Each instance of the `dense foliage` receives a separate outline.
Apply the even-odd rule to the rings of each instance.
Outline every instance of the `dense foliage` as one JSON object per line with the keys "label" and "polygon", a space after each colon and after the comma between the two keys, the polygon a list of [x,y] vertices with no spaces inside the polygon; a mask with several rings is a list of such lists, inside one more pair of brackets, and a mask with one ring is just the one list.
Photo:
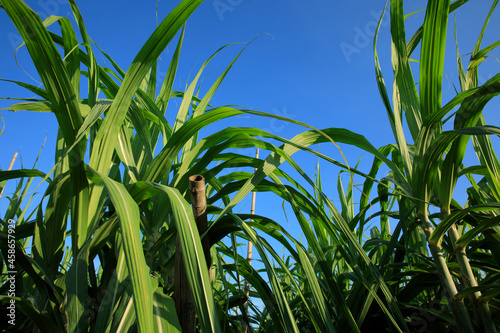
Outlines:
{"label": "dense foliage", "polygon": [[[374,43],[376,80],[396,141],[378,149],[361,135],[339,128],[316,129],[293,120],[253,110],[212,106],[209,102],[236,59],[226,69],[203,97],[198,95],[199,80],[210,58],[183,92],[173,90],[186,21],[203,0],[184,0],[160,23],[126,71],[105,54],[113,68],[99,66],[82,17],[74,0],[69,0],[77,28],[67,18],[50,16],[44,21],[21,0],[0,0],[1,5],[21,34],[44,87],[14,81],[39,97],[11,105],[10,110],[54,112],[59,126],[54,168],[46,173],[36,169],[0,171],[0,182],[20,180],[1,221],[0,242],[2,265],[1,308],[7,312],[13,298],[16,308],[16,325],[3,328],[7,330],[59,332],[181,331],[173,300],[176,238],[179,242],[200,332],[241,332],[248,322],[248,331],[260,332],[415,331],[495,332],[500,326],[500,164],[488,136],[500,134],[500,128],[485,123],[482,112],[486,104],[500,92],[500,73],[479,86],[478,66],[500,42],[484,47],[480,44],[489,19],[498,1],[494,2],[466,65],[457,50],[457,68],[460,80],[456,96],[442,106],[443,65],[449,15],[468,1],[429,0],[423,24],[407,41],[402,0],[390,0],[393,75],[392,99],[386,87]],[[279,223],[264,216],[235,213],[232,209],[252,191],[268,191],[287,203],[301,227],[304,241],[297,240]],[[199,130],[212,128],[218,121],[243,114],[287,120],[308,129],[289,140],[256,128],[229,127],[202,138]],[[322,190],[319,168],[313,178],[291,157],[298,150],[345,169],[352,177],[347,186],[337,182],[342,206],[337,208]],[[211,241],[211,277],[189,202],[188,176],[201,173],[207,182],[209,229],[202,237]],[[365,173],[314,150],[317,143],[354,145],[373,155],[373,167]],[[177,42],[167,75],[157,92],[157,60],[168,45]],[[252,241],[264,268],[257,272],[237,250],[242,240]],[[48,183],[42,200],[34,208],[22,201],[35,178]],[[462,208],[453,198],[458,178],[468,179],[467,202]],[[259,148],[267,153],[262,160],[235,153],[235,148]],[[170,100],[180,100],[175,123],[169,123],[165,115]],[[362,193],[356,205],[353,177],[363,177]],[[15,271],[16,296],[9,295],[9,271]],[[418,71],[412,71],[409,64],[415,49],[419,52]],[[281,167],[284,162],[303,177],[298,181]],[[477,165],[463,166],[465,154],[477,156]],[[271,238],[286,247],[286,257],[270,245]],[[9,221],[16,222],[16,241],[9,241]],[[250,284],[250,299],[245,295],[244,280]],[[58,23],[60,35],[46,28]],[[382,165],[390,170],[386,175],[379,174]],[[368,229],[375,218],[381,223]],[[15,254],[15,263],[9,261],[9,254]],[[451,131],[442,127],[453,122]],[[375,207],[381,211],[368,214]]]}

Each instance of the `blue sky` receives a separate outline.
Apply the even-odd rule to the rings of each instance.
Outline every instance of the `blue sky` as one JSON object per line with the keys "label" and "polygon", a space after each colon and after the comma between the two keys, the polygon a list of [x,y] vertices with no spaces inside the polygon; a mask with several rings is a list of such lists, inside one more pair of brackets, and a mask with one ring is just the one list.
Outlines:
{"label": "blue sky", "polygon": [[[204,61],[221,46],[235,42],[247,42],[262,33],[245,51],[233,68],[212,101],[213,105],[235,104],[292,118],[319,128],[342,127],[364,135],[376,147],[394,142],[375,80],[372,45],[375,25],[386,1],[314,1],[208,0],[202,4],[188,22],[175,89],[183,89]],[[90,37],[123,68],[127,68],[156,25],[156,1],[114,1],[78,1]],[[38,168],[46,173],[53,165],[53,152],[57,129],[56,118],[51,114],[0,111],[6,128],[0,138],[0,169],[6,169],[14,152],[21,153],[13,168],[21,168],[20,157],[26,169],[32,166],[45,138],[47,142],[41,156]],[[4,12],[0,10],[0,78],[35,83],[26,73],[37,79],[25,47],[17,52],[20,68],[16,64],[14,52],[19,42],[15,29]],[[460,51],[464,54],[471,51],[492,1],[472,1],[456,12]],[[289,139],[305,129],[278,121],[253,117],[244,117],[228,121],[232,126],[255,126]],[[245,44],[238,44],[225,49],[208,67],[209,74],[202,84],[202,90],[207,89]],[[63,0],[26,1],[43,18],[52,15],[72,17],[69,5]],[[391,86],[390,42],[388,18],[380,30],[378,50],[387,85]],[[457,83],[455,46],[452,37],[447,48],[445,69],[448,81],[444,82],[445,101],[455,95],[451,82]],[[341,146],[351,166],[355,164],[363,154],[362,171],[368,171],[372,158],[358,150]],[[500,27],[500,15],[497,11],[492,18],[482,45],[488,45],[496,41]],[[29,93],[10,83],[0,82],[0,97],[31,97]],[[491,57],[480,70],[480,84],[500,71],[500,65],[497,59]],[[487,123],[499,125],[498,101],[494,101],[485,112]],[[407,33],[410,37],[423,21],[424,11],[408,18]],[[159,64],[160,76],[165,75],[175,44],[171,44]],[[299,161],[308,174],[313,175],[316,159],[302,155]],[[158,5],[158,16],[161,21],[173,7],[175,2],[163,0]],[[405,2],[405,12],[409,13],[425,7],[426,1],[411,0]],[[331,175],[325,180],[335,186],[338,170],[322,164],[323,175]],[[320,150],[338,160],[342,157],[335,148],[325,145]],[[257,212],[266,215],[264,210],[281,209],[281,201],[267,207],[257,206]],[[11,194],[15,184],[10,181],[3,196]],[[1,199],[0,216],[5,212],[6,200]],[[102,55],[98,55],[99,65],[109,64]],[[0,108],[11,105],[11,101],[0,100]],[[500,58],[499,50],[495,50],[492,54]],[[328,194],[335,196],[335,189]],[[498,145],[498,137],[493,140]]]}

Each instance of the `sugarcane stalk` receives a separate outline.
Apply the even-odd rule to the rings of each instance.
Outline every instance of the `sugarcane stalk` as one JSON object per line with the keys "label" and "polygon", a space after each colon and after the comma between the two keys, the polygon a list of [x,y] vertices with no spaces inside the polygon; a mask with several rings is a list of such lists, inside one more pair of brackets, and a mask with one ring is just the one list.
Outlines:
{"label": "sugarcane stalk", "polygon": [[174,289],[174,299],[179,323],[183,332],[190,333],[196,333],[196,313],[193,300],[185,270],[182,256],[182,252],[180,244],[179,238],[177,235],[176,241],[175,264]]}
{"label": "sugarcane stalk", "polygon": [[[189,190],[191,195],[191,199],[193,212],[200,237],[207,231],[207,216],[206,211],[207,207],[205,187],[205,180],[203,176],[199,175],[189,176]],[[212,281],[211,271],[211,267],[210,244],[208,235],[207,235],[201,239],[202,246],[205,257],[210,279]]]}
{"label": "sugarcane stalk", "polygon": [[[13,166],[18,154],[19,153],[15,152],[12,158],[9,166],[7,170],[9,171],[12,170]],[[0,199],[2,196],[3,192],[4,188],[3,187],[0,191]]]}
{"label": "sugarcane stalk", "polygon": [[[245,316],[248,316],[248,302],[250,291],[250,286],[248,281],[246,280],[245,282],[244,289],[246,297],[246,300],[243,306],[244,310]],[[253,244],[249,239],[247,247],[247,260],[249,265],[251,265]],[[251,209],[251,215],[255,215],[255,210],[256,192],[254,191],[252,192]],[[244,333],[247,333],[248,327],[247,321],[243,320],[242,325]],[[259,156],[259,149],[257,149],[256,152],[256,160]],[[256,172],[257,168],[255,168]]]}
{"label": "sugarcane stalk", "polygon": [[[458,291],[452,277],[447,265],[444,253],[440,245],[429,243],[429,248],[434,259],[438,274],[441,280],[443,286],[446,291],[448,300],[459,332],[466,333],[473,333],[475,332],[464,302],[462,298],[457,298]],[[418,217],[422,224],[422,226],[428,241],[434,230],[434,229],[429,219],[426,210],[422,213],[418,213]]]}
{"label": "sugarcane stalk", "polygon": [[[459,238],[459,235],[455,224],[454,223],[448,232],[450,238],[454,249],[454,253],[460,269],[463,281],[466,287],[478,287],[477,281],[474,275],[464,248],[459,248],[455,245]],[[475,314],[476,313],[478,321],[482,323],[483,331],[487,333],[497,333],[494,323],[492,319],[490,309],[487,301],[483,301],[479,299],[481,295],[481,291],[475,291],[471,296]],[[450,211],[442,208],[442,219],[446,218],[449,215]]]}
{"label": "sugarcane stalk", "polygon": [[[186,274],[182,256],[182,252],[179,241],[178,235],[176,241],[175,266],[174,293],[174,298],[176,306],[176,310],[182,331],[186,333],[196,333],[196,312],[192,296]],[[189,189],[191,196],[192,208],[195,220],[200,236],[206,232],[207,226],[205,183],[204,177],[200,175],[189,176]],[[212,282],[211,269],[210,246],[208,235],[202,238],[202,246],[210,278]]]}

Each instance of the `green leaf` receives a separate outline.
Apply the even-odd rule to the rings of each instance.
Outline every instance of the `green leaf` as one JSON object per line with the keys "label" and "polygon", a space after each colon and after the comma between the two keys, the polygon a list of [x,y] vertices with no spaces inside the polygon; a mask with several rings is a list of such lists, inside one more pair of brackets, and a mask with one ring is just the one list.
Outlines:
{"label": "green leaf", "polygon": [[149,268],[146,263],[142,247],[140,228],[140,215],[138,206],[127,191],[123,184],[117,182],[89,168],[89,171],[100,177],[105,185],[120,221],[120,233],[123,239],[123,249],[128,270],[130,275],[134,298],[134,306],[136,313],[139,329],[144,332],[153,332],[153,316],[152,314],[153,302],[151,286],[149,276]]}

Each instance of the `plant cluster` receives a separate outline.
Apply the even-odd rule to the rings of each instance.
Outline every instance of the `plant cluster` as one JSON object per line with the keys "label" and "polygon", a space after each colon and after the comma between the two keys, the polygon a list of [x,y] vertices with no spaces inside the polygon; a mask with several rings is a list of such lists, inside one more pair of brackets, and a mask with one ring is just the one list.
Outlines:
{"label": "plant cluster", "polygon": [[[59,122],[54,168],[48,172],[32,169],[0,170],[1,187],[16,178],[19,184],[1,221],[0,240],[2,267],[0,306],[5,312],[14,299],[18,318],[5,330],[53,332],[181,331],[174,299],[175,251],[182,250],[184,268],[196,313],[196,328],[202,332],[358,332],[372,330],[396,332],[495,332],[500,326],[500,165],[489,136],[500,134],[500,128],[484,123],[483,109],[500,91],[500,73],[479,86],[478,67],[500,42],[481,47],[484,32],[498,0],[494,0],[467,65],[457,49],[457,67],[460,81],[456,96],[442,106],[443,64],[449,16],[468,1],[429,0],[423,24],[407,41],[403,0],[389,0],[392,44],[392,99],[385,84],[376,49],[379,22],[374,42],[376,80],[396,142],[377,148],[361,135],[342,128],[317,129],[289,118],[242,108],[210,105],[210,100],[239,56],[234,59],[202,97],[198,93],[199,80],[212,57],[205,62],[184,92],[172,89],[183,43],[185,22],[203,0],[182,0],[156,28],[126,71],[92,43],[75,0],[69,0],[77,28],[67,18],[51,16],[44,21],[21,0],[0,0],[1,6],[18,29],[44,87],[14,81],[39,97],[20,101],[7,109],[52,112]],[[305,241],[294,238],[280,223],[264,216],[236,213],[233,209],[251,192],[271,192],[292,209]],[[257,128],[228,127],[201,138],[198,133],[223,120],[243,114],[273,118],[303,126],[306,130],[289,140]],[[338,179],[339,207],[323,191],[319,167],[311,178],[292,156],[299,150],[343,169],[349,176],[347,187]],[[355,146],[373,155],[373,165],[366,173],[314,150],[319,144]],[[189,202],[188,177],[202,174],[206,181],[208,230],[200,236]],[[157,82],[157,60],[168,45],[177,42],[165,80]],[[47,184],[43,197],[33,210],[24,200],[35,178]],[[252,243],[264,268],[257,270],[238,251],[242,239]],[[457,182],[463,176],[470,182],[464,207],[453,199]],[[9,294],[9,253],[15,254],[15,296]],[[251,158],[234,150],[250,148],[267,152],[265,159]],[[477,158],[477,165],[463,166],[469,141]],[[169,124],[166,115],[172,100],[179,100],[175,122]],[[113,68],[98,65],[95,54],[97,48],[109,61]],[[418,72],[410,68],[413,51],[419,50]],[[9,242],[9,221],[15,221],[16,242]],[[269,244],[272,239],[285,248],[285,257]],[[285,171],[284,163],[302,176],[299,180]],[[209,242],[210,256],[205,255],[201,241]],[[355,186],[363,189],[356,205]],[[58,23],[60,34],[47,29]],[[248,298],[243,281],[251,286]],[[451,130],[444,130],[445,123],[453,123]],[[382,165],[390,171],[380,176]],[[362,185],[354,184],[361,177]]]}

